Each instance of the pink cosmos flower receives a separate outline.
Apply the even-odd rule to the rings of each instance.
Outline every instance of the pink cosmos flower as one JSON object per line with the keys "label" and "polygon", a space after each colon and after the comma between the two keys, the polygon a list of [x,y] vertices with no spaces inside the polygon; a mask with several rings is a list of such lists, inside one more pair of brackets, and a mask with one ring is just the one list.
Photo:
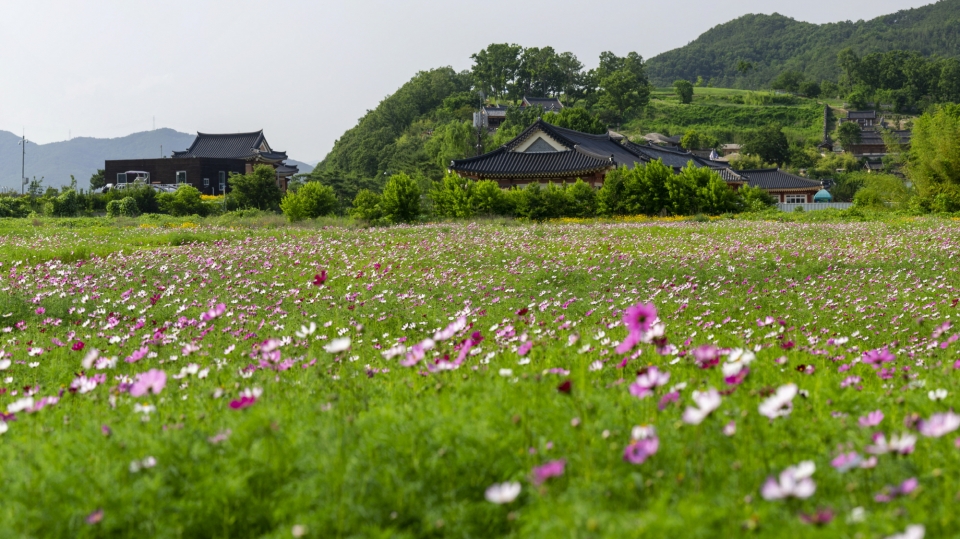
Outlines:
{"label": "pink cosmos flower", "polygon": [[651,302],[650,304],[638,304],[628,308],[625,313],[622,321],[630,332],[641,334],[649,330],[657,316],[657,310]]}
{"label": "pink cosmos flower", "polygon": [[225,313],[226,307],[224,303],[220,303],[215,306],[201,315],[201,321],[210,321],[220,317]]}
{"label": "pink cosmos flower", "polygon": [[90,514],[86,517],[85,522],[89,525],[94,525],[100,523],[103,519],[104,515],[104,511],[102,508],[96,510]]}
{"label": "pink cosmos flower", "polygon": [[849,376],[843,380],[841,384],[841,388],[846,388],[852,385],[858,384],[862,381],[861,377],[857,376]]}
{"label": "pink cosmos flower", "polygon": [[522,344],[521,344],[517,351],[518,355],[524,356],[531,350],[533,345],[532,341],[528,341]]}
{"label": "pink cosmos flower", "polygon": [[658,404],[658,410],[662,411],[671,403],[679,401],[680,394],[677,390],[664,395],[660,400]]}
{"label": "pink cosmos flower", "polygon": [[795,466],[789,467],[780,474],[778,479],[772,476],[768,477],[761,489],[761,494],[765,500],[779,500],[791,497],[802,499],[808,498],[814,494],[816,486],[811,477],[815,471],[815,464],[810,461],[805,461]]}
{"label": "pink cosmos flower", "polygon": [[885,417],[882,411],[878,410],[871,412],[865,416],[859,418],[858,423],[861,428],[869,428],[877,426]]}
{"label": "pink cosmos flower", "polygon": [[864,459],[856,452],[849,452],[847,453],[842,453],[831,461],[831,465],[841,473],[844,473],[856,467],[860,466]]}
{"label": "pink cosmos flower", "polygon": [[724,435],[730,437],[736,434],[736,422],[732,420],[725,425],[722,431]]}
{"label": "pink cosmos flower", "polygon": [[875,501],[882,503],[887,503],[900,496],[908,495],[917,489],[919,485],[918,479],[914,478],[906,479],[899,487],[887,486],[882,492],[875,495]]}
{"label": "pink cosmos flower", "polygon": [[633,349],[636,345],[644,340],[645,334],[649,331],[657,317],[656,307],[652,304],[639,304],[629,307],[624,311],[623,320],[624,326],[628,329],[628,334],[624,341],[616,348],[616,353],[621,354],[626,353]]}
{"label": "pink cosmos flower", "polygon": [[874,369],[878,369],[882,364],[891,362],[895,360],[895,355],[890,352],[888,348],[883,348],[865,352],[862,357],[862,361],[864,364],[871,365]]}
{"label": "pink cosmos flower", "polygon": [[659,440],[653,427],[636,427],[633,431],[633,441],[624,449],[623,459],[627,462],[637,465],[642,464],[651,456],[657,453],[659,446]]}
{"label": "pink cosmos flower", "polygon": [[158,395],[164,389],[166,382],[166,375],[164,371],[155,369],[151,369],[145,373],[138,375],[137,380],[130,388],[129,393],[136,398],[151,392]]}
{"label": "pink cosmos flower", "polygon": [[720,354],[720,350],[716,347],[712,345],[702,345],[702,346],[695,348],[692,352],[695,361],[701,369],[707,369],[715,366],[719,364]]}
{"label": "pink cosmos flower", "polygon": [[533,478],[532,480],[535,485],[541,485],[550,478],[562,476],[565,470],[565,459],[561,459],[548,462],[540,466],[533,469]]}
{"label": "pink cosmos flower", "polygon": [[816,513],[812,514],[802,513],[799,516],[802,522],[809,524],[820,526],[827,524],[832,521],[835,515],[833,511],[829,508],[822,509],[818,509]]}
{"label": "pink cosmos flower", "polygon": [[124,360],[128,363],[134,363],[142,359],[147,355],[149,351],[148,347],[145,346],[135,351],[129,356]]}
{"label": "pink cosmos flower", "polygon": [[923,436],[938,438],[950,433],[960,428],[960,415],[950,412],[932,415],[929,420],[920,420],[918,424],[918,430]]}
{"label": "pink cosmos flower", "polygon": [[638,375],[635,383],[631,384],[629,390],[632,395],[640,399],[643,399],[652,395],[655,388],[665,385],[670,380],[670,373],[661,371],[656,366],[652,366]]}

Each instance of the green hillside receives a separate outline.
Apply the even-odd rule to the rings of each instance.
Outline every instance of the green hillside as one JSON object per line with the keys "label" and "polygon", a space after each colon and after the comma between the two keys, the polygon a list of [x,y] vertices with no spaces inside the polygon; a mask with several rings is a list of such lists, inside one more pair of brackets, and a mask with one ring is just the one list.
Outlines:
{"label": "green hillside", "polygon": [[[819,25],[799,21],[780,15],[748,15],[714,27],[686,46],[662,54],[648,60],[647,68],[651,81],[658,86],[668,86],[678,79],[695,80],[699,76],[719,87],[752,88],[767,87],[776,76],[785,70],[797,70],[813,80],[837,80],[842,72],[837,64],[837,53],[846,48],[851,48],[860,55],[893,50],[912,50],[927,56],[957,57],[960,52],[960,0],[943,0],[934,4],[879,17],[869,21],[849,21]],[[753,68],[738,72],[739,62],[749,62]]]}
{"label": "green hillside", "polygon": [[791,139],[818,142],[822,139],[823,117],[823,101],[754,91],[718,88],[696,88],[692,104],[681,104],[672,89],[659,89],[652,92],[650,103],[641,115],[623,125],[620,131],[632,138],[646,133],[657,132],[666,135],[682,135],[691,130],[714,137],[721,143],[741,142],[744,134],[772,123],[782,126]]}

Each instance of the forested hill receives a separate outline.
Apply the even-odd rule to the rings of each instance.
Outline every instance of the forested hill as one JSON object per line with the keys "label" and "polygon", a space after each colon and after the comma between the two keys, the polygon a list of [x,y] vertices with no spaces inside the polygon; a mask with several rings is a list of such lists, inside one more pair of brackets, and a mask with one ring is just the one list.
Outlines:
{"label": "forested hill", "polygon": [[802,71],[811,80],[837,80],[841,72],[837,64],[837,53],[848,47],[861,55],[898,49],[916,51],[927,56],[960,57],[960,0],[943,0],[934,4],[879,17],[869,21],[843,22],[818,25],[799,21],[780,15],[747,15],[713,28],[686,46],[662,54],[648,60],[647,67],[651,82],[659,86],[669,86],[677,79],[696,80],[698,76],[718,87],[765,88],[784,70]]}

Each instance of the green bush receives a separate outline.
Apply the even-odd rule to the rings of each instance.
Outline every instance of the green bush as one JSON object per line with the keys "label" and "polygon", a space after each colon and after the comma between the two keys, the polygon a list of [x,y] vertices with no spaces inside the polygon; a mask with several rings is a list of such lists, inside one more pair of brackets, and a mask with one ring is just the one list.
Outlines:
{"label": "green bush", "polygon": [[291,223],[307,219],[314,219],[319,217],[333,214],[339,208],[339,202],[332,187],[316,182],[308,182],[295,192],[288,192],[280,204],[281,209]]}
{"label": "green bush", "polygon": [[60,217],[71,217],[76,216],[80,208],[79,203],[78,196],[75,190],[71,188],[64,191],[59,195],[53,198],[46,206],[48,215]]}
{"label": "green bush", "polygon": [[356,218],[365,220],[374,223],[378,222],[383,216],[383,212],[381,206],[381,198],[379,194],[367,189],[362,189],[358,193],[353,202],[353,207],[350,211],[350,215]]}
{"label": "green bush", "polygon": [[176,216],[185,216],[192,215],[205,216],[207,213],[207,208],[202,201],[200,191],[191,185],[183,184],[173,193],[163,193],[157,196],[161,212]]}
{"label": "green bush", "polygon": [[775,198],[759,187],[754,187],[745,185],[739,189],[738,194],[740,198],[742,206],[746,211],[755,212],[761,212],[772,208],[776,203]]}
{"label": "green bush", "polygon": [[0,196],[0,217],[24,218],[28,216],[32,210],[30,206],[29,201],[26,197]]}
{"label": "green bush", "polygon": [[390,177],[380,198],[380,206],[383,212],[383,217],[387,222],[396,223],[412,222],[419,219],[421,211],[421,192],[418,183],[403,172]]}
{"label": "green bush", "polygon": [[228,179],[230,194],[241,208],[253,208],[263,210],[272,210],[278,208],[281,201],[282,194],[277,184],[276,170],[272,166],[260,164],[256,166],[251,174],[231,174]]}
{"label": "green bush", "polygon": [[108,217],[136,217],[140,213],[135,199],[131,197],[126,197],[120,200],[113,200],[108,203],[106,208]]}

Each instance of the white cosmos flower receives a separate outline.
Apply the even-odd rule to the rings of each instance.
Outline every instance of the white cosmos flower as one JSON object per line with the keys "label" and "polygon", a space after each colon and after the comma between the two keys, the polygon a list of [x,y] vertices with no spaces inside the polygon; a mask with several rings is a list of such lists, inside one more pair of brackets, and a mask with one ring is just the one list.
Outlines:
{"label": "white cosmos flower", "polygon": [[7,432],[8,428],[8,424],[4,421],[0,421],[0,434]]}
{"label": "white cosmos flower", "polygon": [[512,502],[517,498],[520,493],[522,488],[520,482],[506,482],[504,483],[491,485],[485,492],[485,497],[489,502],[497,504],[507,504]]}
{"label": "white cosmos flower", "polygon": [[738,348],[732,350],[727,357],[726,361],[722,367],[724,377],[732,377],[737,375],[745,367],[752,363],[756,358],[755,354],[748,350]]}
{"label": "white cosmos flower", "polygon": [[790,383],[783,386],[777,389],[776,393],[760,404],[759,409],[760,414],[772,419],[788,416],[792,412],[793,406],[792,402],[798,391],[798,385]]}
{"label": "white cosmos flower", "polygon": [[718,391],[714,388],[709,388],[706,392],[694,391],[692,395],[696,407],[691,406],[686,409],[683,415],[683,421],[689,424],[695,425],[699,424],[716,409],[720,406],[722,399]]}
{"label": "white cosmos flower", "polygon": [[345,351],[349,349],[351,344],[351,339],[348,337],[333,339],[330,343],[324,346],[324,350],[329,353],[333,354],[338,353]]}
{"label": "white cosmos flower", "polygon": [[82,366],[85,370],[89,370],[93,367],[94,363],[99,357],[99,351],[96,349],[91,349],[85,356],[82,362]]}
{"label": "white cosmos flower", "polygon": [[513,375],[513,373],[512,369],[504,368],[503,368],[499,370],[499,375],[505,377],[509,377]]}
{"label": "white cosmos flower", "polygon": [[7,359],[3,359],[1,360],[0,361],[0,370],[4,370],[8,369],[11,365],[12,364],[11,360]]}
{"label": "white cosmos flower", "polygon": [[928,393],[929,400],[935,401],[942,400],[946,398],[948,394],[947,390],[943,389],[936,389],[938,390],[933,390]]}
{"label": "white cosmos flower", "polygon": [[315,323],[311,322],[309,327],[301,325],[301,330],[295,333],[297,337],[301,339],[313,334],[316,331],[317,327]]}
{"label": "white cosmos flower", "polygon": [[792,497],[803,499],[808,498],[814,494],[816,486],[811,478],[816,469],[815,464],[811,461],[805,461],[795,466],[789,467],[782,472],[777,479],[769,476],[761,489],[761,494],[765,500],[777,500]]}
{"label": "white cosmos flower", "polygon": [[20,399],[9,404],[7,408],[8,413],[15,413],[23,411],[33,407],[34,405],[34,399],[31,397],[25,397]]}
{"label": "white cosmos flower", "polygon": [[888,536],[886,539],[923,539],[925,535],[925,526],[918,524],[916,525],[909,525],[903,533]]}

